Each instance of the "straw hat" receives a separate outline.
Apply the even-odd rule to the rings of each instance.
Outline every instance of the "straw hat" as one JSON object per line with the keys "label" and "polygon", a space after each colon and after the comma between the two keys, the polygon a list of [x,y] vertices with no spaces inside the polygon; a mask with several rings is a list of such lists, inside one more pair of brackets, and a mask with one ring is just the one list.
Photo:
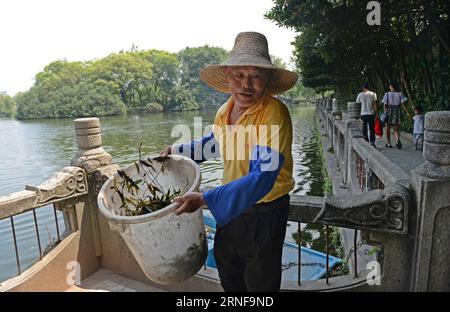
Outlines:
{"label": "straw hat", "polygon": [[220,64],[206,66],[206,67],[200,70],[200,78],[213,88],[221,92],[230,93],[225,70],[226,66],[251,66],[271,69],[271,77],[268,83],[267,88],[268,92],[272,94],[277,94],[288,90],[293,87],[297,80],[298,76],[296,73],[280,68],[272,64],[268,49],[268,43],[266,37],[262,34],[255,32],[241,32],[236,37],[234,46],[227,60]]}

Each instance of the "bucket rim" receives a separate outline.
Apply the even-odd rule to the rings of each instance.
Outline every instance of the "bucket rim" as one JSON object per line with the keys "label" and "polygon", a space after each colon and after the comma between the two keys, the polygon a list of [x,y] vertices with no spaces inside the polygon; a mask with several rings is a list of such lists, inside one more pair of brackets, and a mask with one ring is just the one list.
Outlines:
{"label": "bucket rim", "polygon": [[[109,222],[121,224],[134,224],[141,223],[154,220],[159,219],[175,211],[180,205],[176,202],[174,202],[164,208],[154,212],[145,214],[138,216],[123,216],[114,214],[108,209],[104,203],[105,193],[107,188],[118,173],[113,174],[102,186],[98,194],[97,199],[97,203],[100,211],[103,216],[106,217]],[[188,190],[186,192],[191,192],[195,190],[200,184],[201,176],[201,172],[199,167],[196,162],[189,158],[185,156],[177,154],[172,154],[167,156],[173,160],[180,161],[188,161],[192,165],[195,170],[195,178]],[[131,164],[126,166],[121,170],[125,170],[130,167],[134,166],[134,162]],[[152,156],[148,156],[153,159],[161,156],[158,155]]]}

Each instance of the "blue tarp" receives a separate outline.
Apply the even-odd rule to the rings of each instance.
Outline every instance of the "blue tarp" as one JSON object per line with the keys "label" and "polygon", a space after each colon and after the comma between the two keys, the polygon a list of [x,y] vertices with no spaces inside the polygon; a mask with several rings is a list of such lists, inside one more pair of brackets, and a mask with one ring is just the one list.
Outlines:
{"label": "blue tarp", "polygon": [[[301,260],[302,264],[301,269],[301,280],[316,280],[324,277],[326,273],[326,254],[309,248],[301,247]],[[297,281],[298,277],[298,244],[286,242],[284,244],[282,260],[282,279],[286,281]],[[210,212],[204,209],[204,220],[205,226],[210,230],[207,236],[208,244],[208,256],[205,265],[211,268],[216,268],[216,265],[213,254],[214,237],[216,225],[214,218]],[[329,265],[330,269],[343,261],[340,258],[329,256]]]}

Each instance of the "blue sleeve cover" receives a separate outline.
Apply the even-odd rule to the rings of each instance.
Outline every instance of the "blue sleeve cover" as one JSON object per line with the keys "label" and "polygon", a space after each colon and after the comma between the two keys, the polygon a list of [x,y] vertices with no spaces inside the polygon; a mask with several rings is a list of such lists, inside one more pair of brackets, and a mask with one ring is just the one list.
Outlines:
{"label": "blue sleeve cover", "polygon": [[175,147],[178,153],[190,158],[196,162],[196,163],[200,163],[207,160],[212,158],[217,157],[219,152],[218,143],[215,139],[213,133],[211,133],[199,139],[192,141],[188,143],[177,145]]}
{"label": "blue sleeve cover", "polygon": [[256,145],[253,151],[250,163],[249,174],[224,185],[204,192],[203,196],[206,203],[215,218],[218,225],[223,226],[239,216],[249,207],[255,204],[267,194],[272,189],[284,162],[285,157],[269,147]]}

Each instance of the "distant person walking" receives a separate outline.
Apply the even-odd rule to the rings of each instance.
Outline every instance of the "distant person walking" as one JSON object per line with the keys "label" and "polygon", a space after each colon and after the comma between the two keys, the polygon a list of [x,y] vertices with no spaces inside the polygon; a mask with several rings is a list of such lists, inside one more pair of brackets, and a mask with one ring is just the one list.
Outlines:
{"label": "distant person walking", "polygon": [[390,137],[390,127],[393,126],[394,128],[394,134],[396,141],[396,147],[401,150],[402,144],[400,138],[400,128],[402,116],[402,110],[407,113],[408,113],[404,104],[407,100],[403,93],[398,91],[398,85],[394,82],[390,82],[389,87],[390,91],[384,94],[382,101],[384,105],[385,111],[388,117],[386,124],[386,135],[387,143],[385,147],[392,148]]}
{"label": "distant person walking", "polygon": [[[377,114],[377,94],[369,90],[369,86],[366,82],[363,86],[363,91],[357,95],[356,102],[361,102],[361,118],[363,122],[363,128],[362,130],[364,139],[369,142],[372,146],[376,148],[375,143],[375,135],[374,128],[375,118],[375,114]],[[369,131],[370,138],[369,140],[368,132]]]}
{"label": "distant person walking", "polygon": [[[414,107],[414,114],[416,114],[412,117],[414,121],[414,126],[413,135],[414,133],[413,141],[416,150],[423,150],[424,128],[424,119],[423,110],[422,106],[418,105]],[[420,141],[420,146],[419,144]]]}

